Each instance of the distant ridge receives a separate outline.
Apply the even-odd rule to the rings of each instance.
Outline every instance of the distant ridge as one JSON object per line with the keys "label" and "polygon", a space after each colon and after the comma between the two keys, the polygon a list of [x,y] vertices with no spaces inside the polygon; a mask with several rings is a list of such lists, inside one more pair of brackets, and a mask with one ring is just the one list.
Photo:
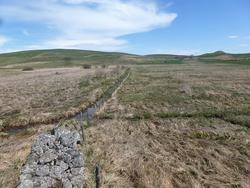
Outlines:
{"label": "distant ridge", "polygon": [[216,51],[211,53],[206,53],[199,56],[202,57],[211,57],[223,55],[229,54],[223,51]]}
{"label": "distant ridge", "polygon": [[201,60],[214,60],[227,61],[250,60],[250,53],[242,54],[233,54],[227,53],[223,51],[217,51],[212,53],[208,53],[198,56],[177,55],[169,54],[159,54],[139,55],[126,53],[116,52],[112,52],[92,51],[88,50],[68,49],[50,49],[48,50],[35,50],[6,53],[0,54],[0,68],[16,68],[20,69],[29,66],[35,68],[47,68],[68,67],[81,66],[84,64],[98,65],[105,64],[110,65],[146,63],[166,64],[177,63],[183,63],[183,60],[197,58]]}
{"label": "distant ridge", "polygon": [[246,58],[250,57],[250,53],[241,53],[237,54],[229,53],[222,51],[217,51],[210,53],[206,53],[199,56],[197,57],[216,57],[226,55],[231,56],[236,58],[237,57],[242,58]]}
{"label": "distant ridge", "polygon": [[181,59],[181,57],[185,57],[187,56],[172,55],[164,54],[140,55],[126,53],[116,52],[112,52],[92,51],[88,50],[68,49],[51,49],[49,50],[35,50],[15,52],[0,54],[0,68],[22,68],[28,66],[35,68],[50,68],[65,67],[80,66],[84,64],[98,65],[103,64],[123,64],[146,63],[174,63],[171,60]]}

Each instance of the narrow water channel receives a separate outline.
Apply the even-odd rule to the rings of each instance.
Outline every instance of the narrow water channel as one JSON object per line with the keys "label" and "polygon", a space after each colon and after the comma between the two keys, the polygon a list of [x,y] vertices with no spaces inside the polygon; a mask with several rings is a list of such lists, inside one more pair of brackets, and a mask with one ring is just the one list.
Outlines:
{"label": "narrow water channel", "polygon": [[[112,95],[127,78],[129,77],[130,71],[128,68],[117,80],[114,84],[107,89],[103,94],[95,103],[84,109],[72,117],[67,119],[74,119],[80,122],[85,121],[90,121],[94,116],[96,112],[97,111],[101,108],[108,99],[111,98]],[[6,132],[10,135],[14,135],[22,132],[27,130],[27,129],[31,127],[32,126],[28,126],[24,127],[14,127],[6,128],[5,132]],[[54,124],[60,123],[58,122],[54,122]],[[33,128],[36,125],[32,125]],[[37,126],[39,126],[38,124]]]}

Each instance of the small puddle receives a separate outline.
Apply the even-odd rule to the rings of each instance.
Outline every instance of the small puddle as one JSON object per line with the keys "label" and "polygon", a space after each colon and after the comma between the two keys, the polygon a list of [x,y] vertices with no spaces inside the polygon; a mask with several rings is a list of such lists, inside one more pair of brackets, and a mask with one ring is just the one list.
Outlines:
{"label": "small puddle", "polygon": [[102,99],[100,100],[99,100],[93,105],[89,107],[83,111],[79,113],[74,117],[71,119],[74,119],[78,121],[82,121],[86,120],[90,121],[89,120],[93,119],[94,116],[97,110],[99,110],[101,108],[105,101]]}
{"label": "small puddle", "polygon": [[92,105],[89,107],[85,109],[79,113],[74,117],[71,119],[74,119],[80,122],[83,121],[88,121],[92,120],[95,114],[104,104],[107,100],[111,98],[113,94],[121,85],[128,77],[129,75],[129,70],[127,70],[116,82],[116,83],[107,90],[104,92],[103,96]]}

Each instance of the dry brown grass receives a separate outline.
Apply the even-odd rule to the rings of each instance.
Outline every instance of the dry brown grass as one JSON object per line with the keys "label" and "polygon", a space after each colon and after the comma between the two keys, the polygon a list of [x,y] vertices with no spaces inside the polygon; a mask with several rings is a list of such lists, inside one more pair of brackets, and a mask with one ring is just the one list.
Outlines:
{"label": "dry brown grass", "polygon": [[19,133],[8,136],[8,138],[0,138],[0,187],[11,188],[17,187],[19,179],[20,171],[20,170],[22,166],[25,162],[27,157],[30,152],[31,146],[33,142],[33,141],[37,136],[39,134],[48,130],[53,129],[51,128],[55,125],[44,125],[37,128],[29,128],[20,132]]}
{"label": "dry brown grass", "polygon": [[[29,153],[33,141],[38,135],[45,131],[52,129],[56,125],[50,124],[41,124],[41,126],[27,126],[38,123],[46,123],[63,117],[67,118],[73,115],[90,103],[94,102],[97,98],[101,96],[103,92],[113,84],[123,71],[116,66],[110,66],[105,68],[93,68],[89,70],[85,70],[81,68],[69,68],[43,69],[26,72],[19,70],[4,69],[0,71],[0,100],[1,104],[0,108],[0,187],[12,188],[17,186],[19,177],[20,168],[25,161]],[[24,129],[17,129],[6,133],[1,131],[4,126],[14,128],[24,126]]]}
{"label": "dry brown grass", "polygon": [[[94,178],[93,174],[95,164],[100,163],[102,169],[103,187],[145,187],[149,188],[160,187],[189,187],[239,187],[248,188],[250,184],[250,133],[248,128],[250,115],[248,111],[243,109],[249,109],[250,93],[250,68],[246,66],[228,66],[206,65],[191,62],[187,65],[147,66],[139,66],[133,68],[130,78],[118,92],[105,106],[99,113],[92,126],[86,130],[87,140],[84,150],[86,157],[87,177],[88,187],[94,187]],[[243,112],[247,118],[244,125],[241,120],[233,123],[228,119],[221,119],[210,114],[212,109],[213,115],[225,109],[231,109],[233,118],[239,111]],[[180,115],[186,112],[203,112],[199,115],[184,118]],[[174,118],[170,116],[163,117],[156,115],[159,113],[174,114]],[[188,93],[183,91],[183,85],[188,85]]]}
{"label": "dry brown grass", "polygon": [[[249,132],[246,132],[240,128],[222,121],[214,120],[210,122],[213,126],[221,126],[218,128],[204,126],[205,120],[202,122],[195,119],[171,119],[169,120],[143,121],[132,123],[128,121],[109,120],[98,122],[98,126],[89,128],[87,132],[87,145],[85,153],[88,153],[90,170],[92,165],[100,162],[102,169],[103,187],[210,187],[232,187],[237,185],[242,187],[246,187],[250,184],[249,177],[249,171],[250,167],[249,162],[250,153],[249,152],[250,140]],[[217,135],[214,137],[196,137],[197,132],[203,132]],[[89,179],[89,187],[93,187],[93,177]]]}
{"label": "dry brown grass", "polygon": [[108,67],[110,68],[101,69],[101,68],[85,70],[81,68],[67,68],[47,69],[43,69],[27,72],[23,72],[19,70],[0,70],[0,120],[4,127],[17,127],[40,123],[50,123],[63,117],[70,117],[93,101],[102,94],[104,90],[111,85],[113,81],[115,81],[116,77],[113,73],[114,69],[119,72],[115,67]]}
{"label": "dry brown grass", "polygon": [[[250,66],[216,65],[208,65],[192,62],[187,64],[179,65],[146,65],[133,67],[129,78],[120,89],[105,105],[97,115],[90,127],[85,130],[86,141],[83,148],[86,170],[86,179],[88,187],[95,187],[94,167],[98,162],[101,166],[102,182],[102,187],[144,187],[151,188],[159,187],[174,188],[185,187],[189,188],[208,187],[238,187],[249,188],[250,182],[250,133],[248,128],[250,117],[249,111],[250,107]],[[80,82],[83,75],[84,69],[62,69],[68,73],[56,74],[60,79],[54,78],[54,73],[40,78],[50,86],[41,91],[39,87],[35,87],[36,83],[42,84],[38,80],[34,83],[32,82],[36,77],[35,71],[25,73],[12,71],[3,73],[1,78],[6,79],[0,86],[13,95],[10,102],[16,99],[19,85],[27,92],[27,88],[33,88],[28,94],[20,93],[29,100],[30,95],[35,100],[39,96],[51,102],[56,101],[65,95],[67,96],[63,103],[53,103],[60,114],[69,107],[75,107],[71,112],[76,110],[82,98],[78,97],[83,91],[89,100],[95,100],[95,96],[112,83],[109,79],[98,79],[100,72],[90,73],[91,81],[90,87],[81,91],[73,84],[77,81],[85,86],[86,82]],[[20,167],[29,151],[31,143],[37,133],[37,128],[29,131],[20,133],[1,140],[0,151],[0,187],[14,187],[17,182]],[[107,70],[115,76],[111,76],[115,81],[116,75],[116,68],[112,67]],[[71,97],[67,92],[71,88],[77,89],[75,94]],[[45,113],[44,109],[55,110],[45,105],[37,108]],[[31,113],[38,112],[30,106],[27,110]],[[25,81],[17,82],[18,78],[23,78],[26,74]],[[34,91],[40,91],[36,97],[31,95]],[[48,90],[50,94],[57,92],[58,96],[48,95]],[[224,114],[227,109],[231,109],[230,114]],[[190,117],[181,115],[192,112]],[[26,81],[31,84],[25,87]],[[91,93],[96,93],[93,98],[91,97]],[[53,78],[51,84],[48,78]],[[62,88],[59,93],[56,88]],[[21,100],[17,100],[18,107]],[[222,116],[215,116],[217,112]],[[9,92],[8,85],[12,86]],[[29,78],[29,74],[35,74]]]}

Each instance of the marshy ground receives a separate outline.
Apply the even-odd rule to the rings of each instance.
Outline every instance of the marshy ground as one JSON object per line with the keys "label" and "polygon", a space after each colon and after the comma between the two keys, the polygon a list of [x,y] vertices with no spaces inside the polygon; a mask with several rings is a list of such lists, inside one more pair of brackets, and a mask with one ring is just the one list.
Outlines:
{"label": "marshy ground", "polygon": [[[84,150],[87,155],[89,172],[92,172],[95,164],[100,163],[102,169],[103,187],[236,187],[250,187],[250,134],[249,130],[250,122],[250,70],[248,66],[199,64],[199,62],[188,62],[187,64],[177,65],[146,65],[133,67],[129,78],[118,92],[105,106],[98,114],[92,126],[86,130],[87,142]],[[89,187],[93,186],[93,176],[89,173],[88,179]]]}
{"label": "marshy ground", "polygon": [[[123,83],[121,88],[110,98],[85,130],[86,140],[82,149],[85,155],[86,181],[88,187],[95,187],[94,169],[97,163],[101,166],[102,187],[214,187],[239,187],[248,188],[250,184],[250,65],[204,63],[193,60],[188,60],[183,63],[171,64],[158,64],[130,65],[131,69],[129,78]],[[113,84],[122,71],[114,67],[91,69],[74,68],[44,69],[26,72],[12,70],[8,72],[1,70],[0,96],[1,102],[0,114],[3,122],[8,122],[4,126],[18,127],[25,118],[28,122],[37,120],[41,124],[53,114],[68,116],[97,98],[107,88]],[[23,132],[10,135],[2,135],[0,149],[0,187],[14,187],[18,181],[18,176],[21,166],[29,152],[32,141],[37,134],[50,129],[53,125],[46,122],[46,126],[40,125],[39,129],[32,127]],[[85,105],[85,98],[88,101]]]}
{"label": "marshy ground", "polygon": [[96,68],[87,69],[79,68],[69,68],[39,69],[31,71],[24,71],[16,69],[0,69],[0,77],[1,81],[0,84],[0,122],[1,120],[0,131],[5,128],[16,127],[40,123],[50,123],[58,119],[71,116],[95,100],[114,82],[121,71],[119,68],[115,67],[104,68],[98,67]]}
{"label": "marshy ground", "polygon": [[0,146],[0,187],[16,187],[21,166],[25,161],[30,151],[32,143],[37,136],[42,133],[51,129],[55,126],[54,122],[58,122],[73,116],[93,102],[103,94],[109,87],[115,83],[120,74],[125,70],[116,66],[103,67],[99,66],[86,69],[80,68],[65,68],[39,69],[28,71],[23,71],[19,69],[0,69]]}

